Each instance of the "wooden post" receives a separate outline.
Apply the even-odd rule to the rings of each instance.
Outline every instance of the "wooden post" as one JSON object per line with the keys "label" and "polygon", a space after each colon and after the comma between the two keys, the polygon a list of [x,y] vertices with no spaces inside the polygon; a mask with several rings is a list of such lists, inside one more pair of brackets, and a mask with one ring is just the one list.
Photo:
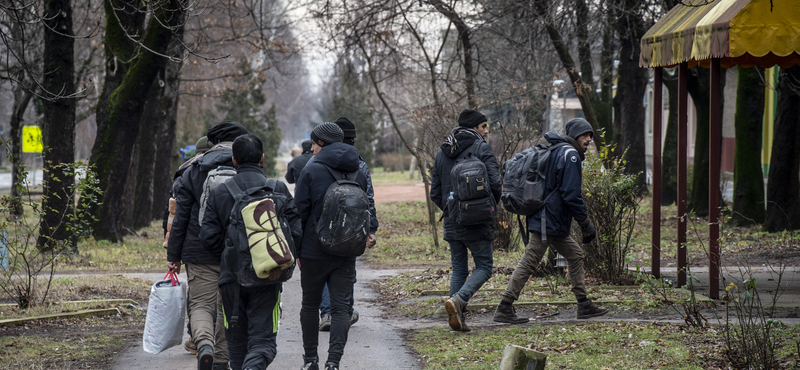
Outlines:
{"label": "wooden post", "polygon": [[686,227],[687,189],[687,144],[688,92],[687,82],[688,76],[688,64],[686,62],[679,64],[678,81],[678,159],[677,164],[678,168],[677,183],[678,187],[677,200],[678,225],[677,230],[677,263],[678,287],[683,287],[686,283],[686,267],[687,263],[686,242]]}
{"label": "wooden post", "polygon": [[661,210],[661,166],[662,144],[661,138],[662,126],[662,99],[663,67],[655,67],[654,72],[653,130],[652,181],[652,242],[651,273],[656,279],[661,277],[660,270],[661,232],[660,228]]}
{"label": "wooden post", "polygon": [[719,203],[720,169],[720,121],[720,59],[712,57],[710,71],[710,105],[709,140],[709,221],[709,250],[710,254],[709,269],[709,298],[719,299]]}

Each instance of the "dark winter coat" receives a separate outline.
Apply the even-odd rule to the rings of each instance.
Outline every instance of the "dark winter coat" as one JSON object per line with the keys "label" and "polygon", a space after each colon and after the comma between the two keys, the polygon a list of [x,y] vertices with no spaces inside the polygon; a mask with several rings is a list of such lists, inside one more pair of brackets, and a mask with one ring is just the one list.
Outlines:
{"label": "dark winter coat", "polygon": [[296,182],[307,163],[314,155],[310,152],[304,152],[304,153],[292,159],[289,163],[287,167],[287,171],[285,177],[286,181],[290,184],[294,184]]}
{"label": "dark winter coat", "polygon": [[[322,213],[324,195],[329,187],[335,180],[323,164],[327,165],[336,170],[345,173],[358,172],[356,180],[365,192],[368,188],[366,176],[359,169],[359,157],[356,148],[351,145],[339,142],[326,145],[316,155],[314,163],[309,164],[302,172],[295,188],[295,203],[303,225],[302,241],[299,246],[298,253],[301,259],[322,260],[355,260],[355,257],[346,257],[330,255],[320,250],[316,245],[316,222],[320,217]],[[376,215],[372,212],[370,232],[374,234],[378,224]]]}
{"label": "dark winter coat", "polygon": [[[569,235],[572,219],[579,221],[585,220],[588,216],[581,194],[582,178],[582,160],[580,150],[573,145],[560,146],[551,153],[548,166],[548,173],[546,185],[546,195],[558,187],[557,192],[548,200],[544,207],[547,219],[546,224],[547,228],[546,235],[551,236],[564,237]],[[528,230],[541,233],[541,218],[539,213],[527,218]],[[543,136],[551,144],[571,142],[554,131],[549,131]]]}
{"label": "dark winter coat", "polygon": [[[374,235],[376,231],[379,227],[379,223],[376,215],[377,215],[375,207],[374,196],[374,189],[372,184],[370,171],[365,161],[359,156],[358,160],[359,162],[359,166],[358,170],[365,176],[367,182],[367,186],[366,193],[369,199],[370,211],[373,216],[371,219],[370,227],[371,233]],[[314,156],[307,162],[306,167],[316,162]]]}
{"label": "dark winter coat", "polygon": [[199,237],[200,233],[200,226],[198,220],[199,207],[204,183],[209,171],[221,165],[233,167],[230,142],[219,144],[207,152],[182,174],[176,187],[175,197],[177,201],[175,215],[169,237],[167,252],[168,261],[173,262],[183,261],[185,263],[219,265],[220,258],[211,254],[202,244]]}
{"label": "dark winter coat", "polygon": [[479,145],[477,151],[479,159],[486,165],[490,189],[495,201],[499,201],[501,193],[501,179],[496,158],[489,145],[482,139],[478,139],[474,130],[468,133],[464,127],[455,130],[453,135],[458,144],[455,149],[450,140],[442,145],[442,149],[437,153],[432,174],[430,195],[432,200],[444,212],[444,239],[449,241],[458,240],[494,240],[494,227],[493,223],[463,226],[456,224],[455,220],[450,219],[446,205],[450,192],[454,191],[450,173],[455,164],[458,157],[463,151],[472,150],[472,145]]}
{"label": "dark winter coat", "polygon": [[[236,261],[236,257],[229,254],[239,253],[234,248],[225,248],[225,239],[231,213],[235,201],[225,185],[220,185],[211,190],[208,200],[203,225],[200,232],[200,238],[204,247],[214,256],[221,259],[221,264],[219,285],[236,281],[233,272],[237,271],[238,267],[229,265],[228,261]],[[285,195],[288,200],[284,216],[291,229],[289,233],[284,230],[284,234],[287,238],[292,237],[296,246],[300,242],[302,233],[301,223],[291,193],[282,181],[277,181],[274,192]],[[226,181],[233,181],[244,191],[251,188],[264,185],[267,179],[264,175],[261,167],[254,164],[242,164],[237,169],[237,175]]]}

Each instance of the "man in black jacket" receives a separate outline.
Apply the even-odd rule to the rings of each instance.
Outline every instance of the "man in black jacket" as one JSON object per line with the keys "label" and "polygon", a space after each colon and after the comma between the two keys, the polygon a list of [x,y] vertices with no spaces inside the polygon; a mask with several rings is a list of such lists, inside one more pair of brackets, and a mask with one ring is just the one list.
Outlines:
{"label": "man in black jacket", "polygon": [[287,166],[287,171],[285,175],[286,181],[290,184],[294,184],[299,177],[302,171],[308,162],[313,156],[311,149],[312,144],[310,140],[306,140],[301,143],[302,149],[302,154],[292,159]]}
{"label": "man in black jacket", "polygon": [[[451,192],[455,191],[456,184],[452,184],[450,173],[458,158],[463,158],[462,153],[468,150],[476,154],[486,167],[491,195],[496,203],[501,194],[501,180],[496,159],[489,145],[484,139],[488,132],[488,124],[485,115],[473,110],[465,109],[460,114],[458,120],[459,126],[453,130],[437,154],[434,168],[432,172],[431,199],[443,211],[444,225],[444,239],[449,242],[451,255],[452,273],[449,292],[451,297],[444,304],[449,316],[448,323],[454,331],[470,331],[464,320],[467,303],[474,293],[491,277],[493,265],[492,243],[494,236],[494,223],[490,221],[482,224],[463,225],[458,223],[448,208],[447,200]],[[471,252],[475,265],[475,270],[469,276],[468,259],[468,251]]]}
{"label": "man in black jacket", "polygon": [[[356,281],[355,257],[345,257],[328,254],[319,249],[316,244],[316,222],[322,214],[324,196],[328,188],[335,180],[332,174],[326,169],[324,165],[343,173],[357,172],[355,180],[363,190],[367,189],[366,177],[359,170],[358,152],[354,146],[343,143],[344,131],[334,123],[326,122],[316,127],[311,134],[312,150],[315,154],[315,163],[309,164],[302,172],[295,188],[295,200],[304,230],[301,243],[298,247],[298,264],[301,269],[301,282],[303,293],[301,313],[304,353],[304,369],[318,370],[318,352],[319,320],[318,311],[322,296],[323,289],[327,283],[330,294],[332,319],[326,370],[338,369],[347,339],[349,328],[348,308],[353,285]],[[377,228],[377,220],[373,213],[371,225]],[[374,234],[375,230],[371,227],[370,234]]]}
{"label": "man in black jacket", "polygon": [[220,266],[220,258],[211,254],[201,243],[198,217],[203,186],[209,171],[222,165],[233,167],[231,147],[232,142],[237,136],[249,133],[243,126],[236,122],[224,121],[209,129],[206,136],[214,146],[181,174],[176,194],[176,210],[168,241],[167,252],[168,268],[179,274],[182,262],[185,263],[188,280],[188,311],[193,340],[198,350],[198,369],[209,370],[213,368],[227,369],[228,352],[223,330],[215,330],[216,311],[220,300],[218,285]]}
{"label": "man in black jacket", "polygon": [[[242,286],[237,280],[235,274],[239,270],[237,236],[227,234],[231,213],[235,200],[224,184],[212,189],[207,205],[200,237],[209,252],[222,260],[219,279],[219,283],[227,326],[226,335],[230,357],[230,365],[233,370],[248,369],[266,369],[276,356],[277,350],[276,339],[278,328],[278,317],[281,288],[281,284],[272,282],[267,279],[247,286]],[[248,134],[237,137],[232,146],[233,160],[237,174],[226,182],[233,181],[242,191],[267,185],[267,180],[261,167],[264,158],[262,141],[255,135]],[[291,230],[283,230],[285,238],[299,242],[302,231],[300,222],[291,193],[283,182],[276,181],[273,191],[282,195],[287,199],[282,210],[276,210],[287,222]],[[231,319],[234,315],[238,318],[234,324]]]}

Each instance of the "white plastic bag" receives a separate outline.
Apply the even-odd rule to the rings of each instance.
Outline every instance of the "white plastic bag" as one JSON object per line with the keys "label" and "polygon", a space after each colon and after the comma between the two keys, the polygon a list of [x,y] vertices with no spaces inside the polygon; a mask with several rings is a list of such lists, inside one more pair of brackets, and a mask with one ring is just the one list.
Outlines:
{"label": "white plastic bag", "polygon": [[179,282],[177,276],[173,271],[169,271],[164,279],[153,284],[151,290],[143,336],[143,348],[145,352],[157,354],[182,342],[186,308],[186,285]]}

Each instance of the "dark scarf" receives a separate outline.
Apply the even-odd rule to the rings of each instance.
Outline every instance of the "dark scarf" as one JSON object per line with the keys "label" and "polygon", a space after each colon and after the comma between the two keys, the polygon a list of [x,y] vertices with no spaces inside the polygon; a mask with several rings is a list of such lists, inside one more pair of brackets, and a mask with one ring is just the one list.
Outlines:
{"label": "dark scarf", "polygon": [[578,144],[576,140],[571,137],[567,135],[564,136],[568,141],[577,151],[582,161],[585,160],[585,156],[583,148]]}
{"label": "dark scarf", "polygon": [[475,130],[471,128],[459,127],[455,127],[451,132],[441,146],[441,150],[449,157],[453,158],[457,156],[476,141],[484,141],[484,138]]}

